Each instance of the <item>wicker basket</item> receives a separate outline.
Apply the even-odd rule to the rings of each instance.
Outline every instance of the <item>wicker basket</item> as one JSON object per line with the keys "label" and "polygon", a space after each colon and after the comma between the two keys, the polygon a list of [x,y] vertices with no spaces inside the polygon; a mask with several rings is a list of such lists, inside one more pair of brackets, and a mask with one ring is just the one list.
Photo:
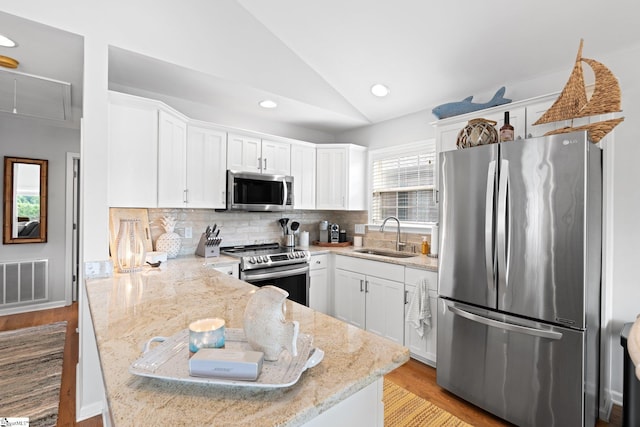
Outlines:
{"label": "wicker basket", "polygon": [[460,149],[489,144],[496,143],[499,141],[498,133],[495,127],[497,122],[481,118],[480,118],[470,120],[466,126],[459,132],[456,145],[458,149]]}

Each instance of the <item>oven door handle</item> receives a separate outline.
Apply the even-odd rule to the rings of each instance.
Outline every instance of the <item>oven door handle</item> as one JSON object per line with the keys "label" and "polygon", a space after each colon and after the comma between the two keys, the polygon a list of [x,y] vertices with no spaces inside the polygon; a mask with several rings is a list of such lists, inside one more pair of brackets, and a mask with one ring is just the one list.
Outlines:
{"label": "oven door handle", "polygon": [[281,270],[276,272],[272,272],[253,274],[245,272],[244,276],[244,280],[247,281],[261,280],[277,278],[282,277],[286,277],[299,274],[307,273],[309,270],[309,266],[308,265],[298,268],[293,269]]}

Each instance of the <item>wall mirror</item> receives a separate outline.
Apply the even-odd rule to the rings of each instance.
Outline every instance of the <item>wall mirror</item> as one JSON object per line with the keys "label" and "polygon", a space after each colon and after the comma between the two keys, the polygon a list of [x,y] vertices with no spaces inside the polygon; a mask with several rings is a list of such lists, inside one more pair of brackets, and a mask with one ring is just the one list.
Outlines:
{"label": "wall mirror", "polygon": [[42,243],[47,241],[47,183],[48,161],[44,160],[10,157],[5,157],[4,166],[4,181],[3,244]]}

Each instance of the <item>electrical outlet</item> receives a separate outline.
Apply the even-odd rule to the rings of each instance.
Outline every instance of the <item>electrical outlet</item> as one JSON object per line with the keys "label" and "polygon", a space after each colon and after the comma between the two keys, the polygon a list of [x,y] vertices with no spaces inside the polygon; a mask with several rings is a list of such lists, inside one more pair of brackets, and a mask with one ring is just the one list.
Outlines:
{"label": "electrical outlet", "polygon": [[365,224],[355,224],[355,234],[365,234]]}
{"label": "electrical outlet", "polygon": [[192,227],[185,227],[184,232],[185,236],[183,237],[188,238],[192,238]]}

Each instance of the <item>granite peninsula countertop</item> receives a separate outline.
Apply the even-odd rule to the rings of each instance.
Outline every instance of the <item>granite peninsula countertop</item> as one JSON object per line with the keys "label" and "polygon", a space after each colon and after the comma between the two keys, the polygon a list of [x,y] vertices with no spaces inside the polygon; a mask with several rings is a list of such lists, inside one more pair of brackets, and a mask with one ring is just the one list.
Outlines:
{"label": "granite peninsula countertop", "polygon": [[289,388],[264,390],[251,388],[195,384],[141,377],[130,374],[128,368],[141,354],[142,345],[153,336],[170,336],[186,328],[191,321],[207,317],[223,317],[230,328],[241,328],[244,309],[254,286],[215,270],[220,263],[232,261],[221,259],[213,261],[191,256],[169,260],[159,268],[147,268],[140,273],[116,274],[110,278],[86,279],[86,290],[98,348],[111,420],[115,426],[145,425],[180,425],[297,426],[303,424],[374,382],[409,359],[408,349],[385,339],[293,302],[286,302],[286,318],[300,321],[300,332],[312,335],[316,346],[325,352],[324,360],[318,365],[304,372],[298,382]]}

